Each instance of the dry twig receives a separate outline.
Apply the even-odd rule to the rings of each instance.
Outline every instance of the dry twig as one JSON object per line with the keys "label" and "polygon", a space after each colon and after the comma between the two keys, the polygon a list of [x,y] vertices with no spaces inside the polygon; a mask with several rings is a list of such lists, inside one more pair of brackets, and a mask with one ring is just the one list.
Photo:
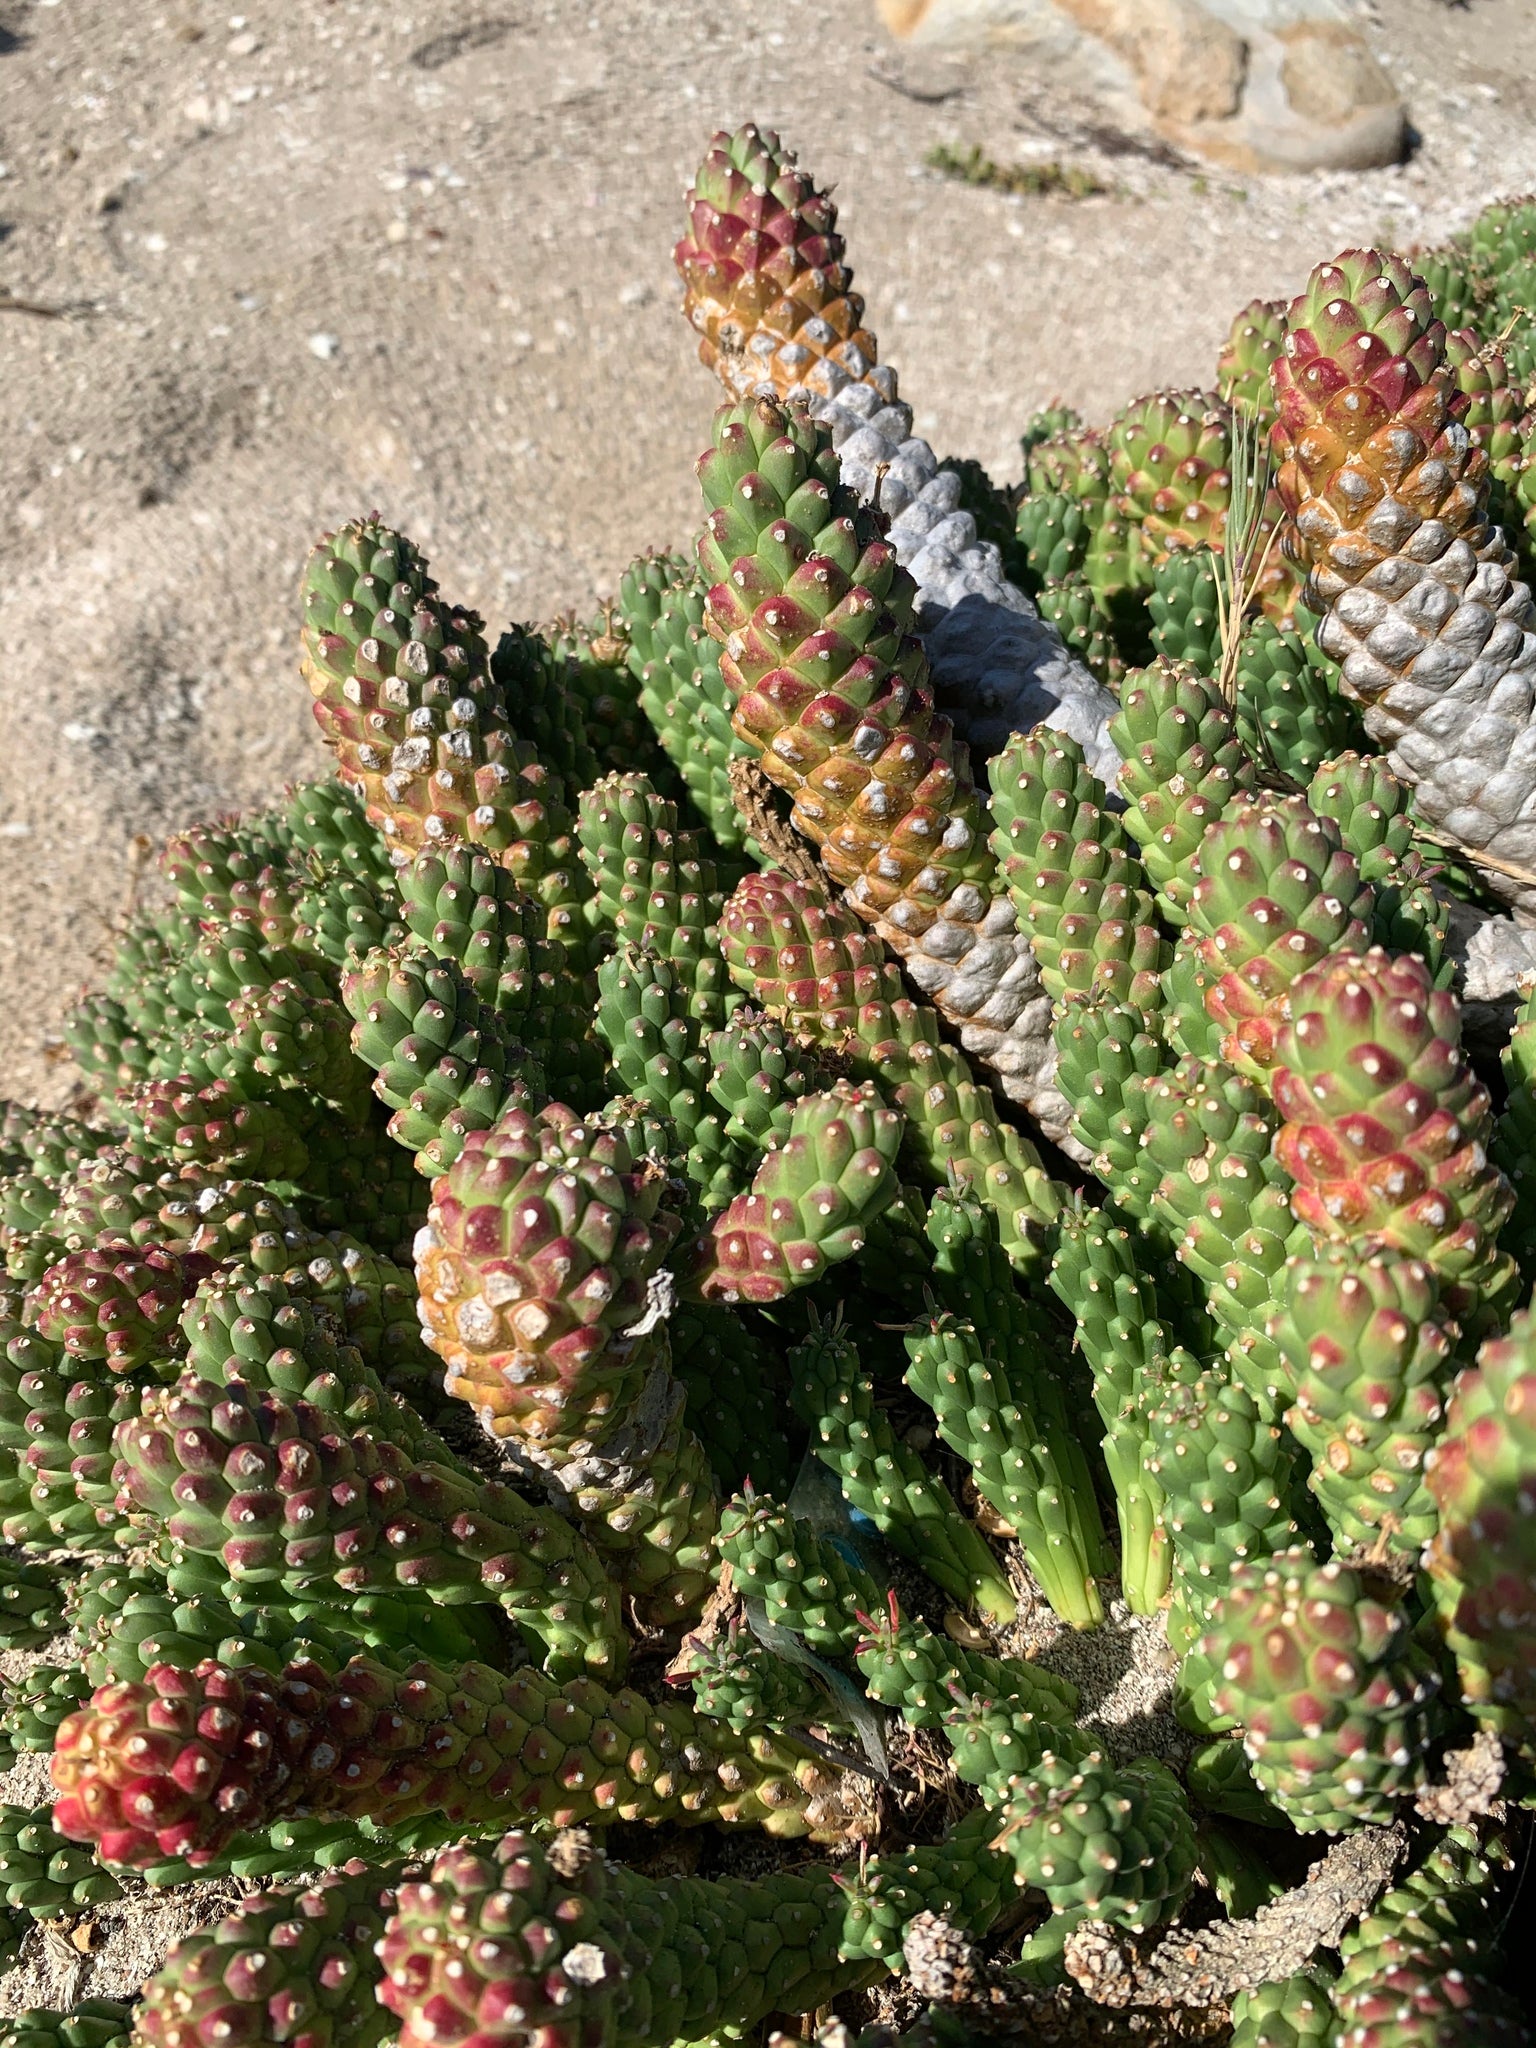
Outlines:
{"label": "dry twig", "polygon": [[740,755],[730,761],[727,773],[733,796],[752,837],[770,862],[817,892],[826,901],[826,883],[815,857],[795,832],[780,818],[772,803],[773,786],[757,762]]}
{"label": "dry twig", "polygon": [[1251,1919],[1216,1923],[1195,1933],[1171,1932],[1146,1951],[1130,1937],[1097,1923],[1084,1925],[1068,1938],[1065,1954],[1069,1975],[1095,2001],[1109,2006],[1202,2007],[1232,1998],[1237,1992],[1293,1976],[1319,1948],[1336,1946],[1347,1924],[1369,1910],[1392,1877],[1407,1847],[1407,1829],[1396,1825],[1362,1828],[1336,1841],[1309,1872],[1305,1883],[1262,1907]]}

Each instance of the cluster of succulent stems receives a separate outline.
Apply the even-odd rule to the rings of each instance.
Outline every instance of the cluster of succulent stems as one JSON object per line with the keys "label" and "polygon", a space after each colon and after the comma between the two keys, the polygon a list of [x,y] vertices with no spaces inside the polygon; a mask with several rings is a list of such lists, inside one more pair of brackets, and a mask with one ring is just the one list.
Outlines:
{"label": "cluster of succulent stems", "polygon": [[[1489,209],[1462,245],[1421,258],[1347,251],[1286,304],[1243,310],[1210,391],[1153,395],[1098,432],[1061,410],[1029,423],[1018,490],[928,457],[865,322],[830,202],[774,136],[750,126],[711,145],[677,252],[691,322],[729,394],[710,427],[694,547],[637,561],[598,620],[487,635],[377,514],[322,536],[302,577],[302,671],[332,767],[260,813],[183,830],[68,1036],[82,1079],[68,1114],[4,1104],[0,1164],[0,1645],[35,1657],[0,1713],[6,1745],[51,1753],[52,1806],[0,1810],[0,1940],[156,1885],[227,1876],[252,1888],[224,1919],[180,1940],[133,2004],[27,2016],[3,2048],[311,2047],[650,2048],[788,2029],[909,1968],[937,2005],[913,2040],[960,2039],[968,2007],[1122,2005],[1194,1954],[1236,1957],[1183,2004],[1229,2007],[1235,2043],[1377,2048],[1525,2039],[1492,1939],[1536,1777],[1536,1035],[1536,991],[1473,1041],[1458,993],[1458,923],[1536,912],[1536,629],[1527,582],[1526,334],[1472,348],[1536,259],[1536,201]],[[1327,1856],[1392,1848],[1396,1873],[1316,1932],[1290,1885],[1310,1837]],[[1072,1681],[1116,1638],[1168,1673],[1148,1740]],[[636,1868],[645,1827],[693,1845]],[[747,1877],[728,1845],[751,1828],[767,1842]]]}

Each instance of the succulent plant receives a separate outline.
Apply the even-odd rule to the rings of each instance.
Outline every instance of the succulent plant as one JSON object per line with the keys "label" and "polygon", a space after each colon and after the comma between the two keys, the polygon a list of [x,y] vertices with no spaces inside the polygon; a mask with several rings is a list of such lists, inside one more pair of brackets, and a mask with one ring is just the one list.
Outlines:
{"label": "succulent plant", "polygon": [[971,1465],[977,1489],[998,1516],[1018,1537],[1053,1611],[1075,1627],[1094,1627],[1104,1616],[1094,1574],[1101,1559],[1102,1536],[1093,1495],[1074,1485],[1073,1463],[1054,1424],[1051,1380],[1038,1361],[1000,1356],[973,1325],[949,1314],[933,1317],[908,1339],[907,1384],[932,1408],[941,1438]]}
{"label": "succulent plant", "polygon": [[966,1043],[1028,1100],[1043,1051],[1031,958],[1005,896],[994,891],[982,798],[948,720],[936,712],[924,653],[911,630],[916,593],[912,579],[840,476],[830,436],[807,417],[764,397],[722,410],[699,468],[708,514],[698,553],[709,588],[706,621],[721,645],[722,676],[736,697],[733,728],[756,751],[765,774],[792,797],[792,821],[817,849],[825,871],[952,1021]]}
{"label": "succulent plant", "polygon": [[86,1999],[65,2012],[31,2007],[6,2021],[2,2034],[8,2048],[113,2048],[114,2043],[129,2041],[132,2013],[128,2004],[108,1999]]}
{"label": "succulent plant", "polygon": [[[1303,294],[1287,309],[1285,350],[1273,372],[1279,408],[1280,490],[1294,521],[1292,547],[1309,574],[1309,602],[1323,613],[1318,639],[1340,664],[1344,688],[1366,706],[1367,731],[1389,747],[1393,766],[1416,784],[1420,815],[1458,842],[1492,857],[1492,887],[1513,902],[1524,901],[1531,777],[1521,733],[1523,714],[1504,710],[1528,694],[1530,596],[1504,534],[1488,520],[1489,455],[1464,426],[1469,394],[1459,390],[1429,293],[1403,258],[1354,250],[1314,271]],[[1415,541],[1426,519],[1435,521],[1432,556]]]}
{"label": "succulent plant", "polygon": [[1440,1438],[1455,1330],[1441,1314],[1435,1278],[1424,1262],[1379,1251],[1363,1259],[1333,1246],[1315,1258],[1299,1257],[1287,1264],[1284,1311],[1271,1330],[1289,1367],[1287,1424],[1313,1460],[1308,1482],[1341,1544],[1383,1543],[1415,1554],[1435,1533],[1438,1517],[1425,1483],[1425,1460]]}
{"label": "succulent plant", "polygon": [[1531,1509],[1534,1500],[1531,1441],[1536,1425],[1536,1373],[1532,1369],[1533,1324],[1528,1310],[1515,1317],[1506,1336],[1490,1339],[1453,1387],[1445,1429],[1425,1457],[1425,1481],[1440,1516],[1426,1559],[1446,1640],[1456,1656],[1464,1699],[1474,1715],[1500,1731],[1528,1757],[1536,1754],[1536,1564],[1531,1554]]}
{"label": "succulent plant", "polygon": [[1233,2048],[1329,2048],[1334,2038],[1335,2015],[1325,1974],[1316,1968],[1307,1968],[1286,1979],[1241,1992],[1233,2003]]}
{"label": "succulent plant", "polygon": [[1241,1723],[1256,1781],[1299,1830],[1329,1829],[1391,1816],[1394,1801],[1417,1789],[1433,1733],[1440,1675],[1401,1611],[1373,1599],[1359,1575],[1334,1562],[1319,1567],[1305,1550],[1289,1549],[1257,1564],[1237,1564],[1212,1606],[1212,1625],[1201,1650],[1219,1670],[1215,1706]]}
{"label": "succulent plant", "polygon": [[1142,580],[1141,560],[1151,563],[1167,553],[1221,541],[1230,494],[1230,422],[1224,405],[1199,392],[1170,392],[1138,400],[1111,425],[1108,435],[1112,497],[1117,510],[1134,535],[1132,581]]}
{"label": "succulent plant", "polygon": [[[688,193],[689,231],[675,249],[675,261],[685,284],[687,316],[700,335],[700,358],[744,394],[765,380],[781,390],[829,388],[822,364],[858,381],[875,374],[876,342],[863,327],[863,299],[852,291],[833,204],[798,167],[775,133],[750,125],[715,138]],[[884,372],[887,395],[895,396],[894,374]]]}
{"label": "succulent plant", "polygon": [[380,1973],[372,1951],[382,1938],[397,1895],[398,1867],[381,1871],[356,1858],[312,1885],[288,1884],[248,1896],[213,1927],[178,1939],[148,1985],[135,2021],[135,2037],[157,2048],[186,2048],[205,2037],[302,2038],[324,2048],[369,2048],[389,2031],[389,2013],[374,1993]]}
{"label": "succulent plant", "polygon": [[331,1674],[312,1662],[240,1673],[207,1659],[190,1672],[167,1665],[152,1666],[143,1681],[108,1684],[60,1727],[54,1750],[55,1827],[69,1838],[98,1844],[104,1862],[131,1868],[178,1855],[195,1867],[210,1860],[236,1831],[299,1809],[368,1819],[384,1828],[428,1813],[471,1825],[511,1805],[564,1826],[595,1819],[715,1818],[786,1834],[841,1833],[836,1778],[807,1753],[762,1734],[739,1744],[677,1705],[654,1709],[632,1691],[611,1693],[590,1679],[559,1686],[528,1671],[508,1678],[475,1663],[451,1672],[425,1662],[394,1667],[360,1656]]}
{"label": "succulent plant", "polygon": [[1176,1781],[1164,1767],[1151,1760],[1119,1769],[1083,1732],[1038,1725],[1032,1713],[972,1698],[945,1717],[959,1778],[978,1787],[1000,1828],[995,1845],[1014,1861],[1016,1879],[1043,1892],[1057,1914],[1084,1913],[1132,1927],[1154,1925],[1184,1895],[1194,1863],[1194,1833]]}
{"label": "succulent plant", "polygon": [[1111,733],[1124,758],[1117,786],[1126,800],[1125,827],[1140,847],[1144,865],[1159,893],[1159,906],[1168,922],[1183,925],[1191,890],[1190,867],[1205,830],[1238,794],[1254,788],[1256,768],[1237,737],[1232,714],[1215,685],[1192,667],[1160,660],[1154,667],[1127,675]]}
{"label": "succulent plant", "polygon": [[1388,1246],[1424,1257],[1463,1316],[1499,1301],[1513,1280],[1512,1262],[1497,1250],[1497,1234],[1513,1203],[1512,1190],[1487,1155],[1493,1125],[1488,1096],[1461,1049],[1459,1008],[1446,992],[1436,989],[1422,959],[1374,948],[1364,955],[1343,951],[1304,971],[1291,991],[1290,1011],[1277,1044],[1272,1091],[1284,1122],[1275,1137],[1275,1157],[1294,1179],[1293,1208],[1317,1240]]}
{"label": "succulent plant", "polygon": [[902,993],[904,984],[878,942],[861,930],[849,912],[826,904],[814,887],[770,870],[744,878],[721,913],[721,947],[733,978],[768,1013],[850,1065],[859,1078],[874,1081],[906,1117],[908,1152],[915,1155],[924,1179],[943,1185],[952,1177],[973,1188],[997,1217],[1009,1254],[1022,1266],[1038,1262],[1044,1228],[1059,1209],[1060,1195],[1033,1141],[1002,1113],[990,1089],[976,1079],[967,1059],[945,1040],[936,1011]]}
{"label": "succulent plant", "polygon": [[1016,1613],[1017,1599],[976,1526],[964,1517],[945,1488],[901,1438],[875,1402],[873,1385],[860,1371],[858,1355],[850,1339],[839,1328],[816,1328],[790,1359],[792,1398],[820,1457],[837,1471],[849,1504],[876,1525],[893,1548],[921,1567],[952,1599],[974,1605],[994,1619],[1006,1622]]}
{"label": "succulent plant", "polygon": [[424,1325],[444,1364],[451,1390],[517,1432],[539,1439],[584,1433],[591,1417],[612,1412],[614,1383],[633,1371],[632,1347],[621,1344],[624,1331],[644,1315],[648,1277],[660,1267],[678,1223],[660,1204],[664,1177],[643,1158],[637,1165],[623,1129],[584,1123],[559,1106],[533,1114],[518,1108],[467,1142],[459,1160],[435,1185],[432,1215],[417,1251]]}
{"label": "succulent plant", "polygon": [[26,1650],[48,1641],[63,1625],[63,1590],[56,1574],[44,1564],[0,1553],[0,1640],[6,1650]]}
{"label": "succulent plant", "polygon": [[1343,1965],[1331,1995],[1343,2039],[1371,2048],[1405,2048],[1418,2042],[1461,2038],[1511,2048],[1530,2038],[1523,2011],[1496,1983],[1496,1944],[1487,1931],[1498,1915],[1511,1873],[1510,1845],[1497,1828],[1484,1824],[1449,1828],[1346,1936],[1342,1945]]}
{"label": "succulent plant", "polygon": [[1235,408],[1251,410],[1261,423],[1268,424],[1274,417],[1270,369],[1283,349],[1285,305],[1284,301],[1253,299],[1235,315],[1218,362],[1218,381],[1222,398]]}
{"label": "succulent plant", "polygon": [[[138,2004],[18,2014],[0,2048],[460,2042],[568,2048],[756,2037],[911,1969],[930,2008],[913,2041],[954,2041],[1019,2002],[1055,2039],[1144,2032],[1172,1971],[1189,2030],[1254,2048],[1385,2048],[1522,2038],[1501,1985],[1496,1890],[1518,1862],[1536,1740],[1536,1327],[1512,1297],[1536,1269],[1536,1011],[1456,993],[1525,946],[1489,905],[1536,903],[1532,692],[1530,334],[1505,316],[1533,299],[1536,206],[1510,201],[1421,265],[1357,251],[1236,317],[1211,392],[1158,393],[1097,428],[1055,408],[1029,424],[1017,492],[917,436],[867,324],[829,198],[775,136],[750,126],[711,145],[676,253],[691,323],[730,400],[701,435],[702,530],[632,564],[599,616],[486,632],[377,515],[323,537],[302,576],[302,671],[337,772],[252,815],[186,826],[66,1036],[85,1077],[70,1114],[0,1106],[0,1755],[51,1752],[54,1804],[0,1813],[0,1948],[45,1921],[213,1876],[253,1890],[169,1953]],[[1378,1870],[1321,1942],[1297,1942],[1341,1872]],[[1323,1872],[1270,1913],[1319,1832],[1340,1837]],[[1032,1931],[998,1970],[1017,1893]]]}
{"label": "succulent plant", "polygon": [[249,1593],[276,1587],[296,1597],[340,1604],[374,1589],[395,1589],[450,1606],[477,1599],[496,1601],[527,1631],[552,1672],[616,1673],[627,1651],[610,1580],[596,1555],[556,1512],[534,1508],[512,1489],[430,1461],[430,1444],[412,1452],[379,1428],[346,1429],[345,1419],[301,1397],[291,1401],[232,1376],[217,1384],[188,1372],[172,1389],[147,1395],[138,1413],[117,1426],[119,1495],[188,1552],[219,1562],[231,1590]]}

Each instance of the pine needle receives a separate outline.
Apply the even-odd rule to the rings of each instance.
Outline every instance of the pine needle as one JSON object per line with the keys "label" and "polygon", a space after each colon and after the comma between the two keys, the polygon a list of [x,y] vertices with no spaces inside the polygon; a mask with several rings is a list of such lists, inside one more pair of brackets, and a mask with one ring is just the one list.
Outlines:
{"label": "pine needle", "polygon": [[1229,465],[1231,484],[1223,547],[1214,560],[1221,655],[1216,680],[1226,703],[1235,706],[1239,651],[1247,619],[1257,600],[1258,589],[1278,536],[1277,526],[1265,534],[1263,528],[1265,506],[1272,479],[1272,461],[1267,436],[1253,411],[1240,404],[1233,407]]}
{"label": "pine needle", "polygon": [[1498,857],[1483,849],[1473,847],[1449,835],[1436,832],[1415,815],[1413,822],[1416,833],[1425,840],[1466,860],[1470,865],[1530,885],[1536,884],[1536,870]]}

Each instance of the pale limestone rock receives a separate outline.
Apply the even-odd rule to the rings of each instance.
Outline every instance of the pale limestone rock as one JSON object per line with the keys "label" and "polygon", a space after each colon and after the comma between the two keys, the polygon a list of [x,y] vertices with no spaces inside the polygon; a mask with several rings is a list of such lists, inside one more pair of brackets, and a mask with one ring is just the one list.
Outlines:
{"label": "pale limestone rock", "polygon": [[1227,119],[1239,112],[1250,54],[1246,40],[1198,0],[1057,0],[1083,28],[1107,41],[1136,70],[1142,102],[1157,119],[1183,124]]}
{"label": "pale limestone rock", "polygon": [[886,26],[905,41],[934,46],[1000,42],[1023,48],[1058,43],[1062,29],[1076,36],[1086,79],[1102,87],[1105,64],[1136,92],[1155,129],[1181,147],[1245,172],[1372,168],[1399,160],[1404,147],[1407,115],[1394,87],[1338,0],[876,0]]}

